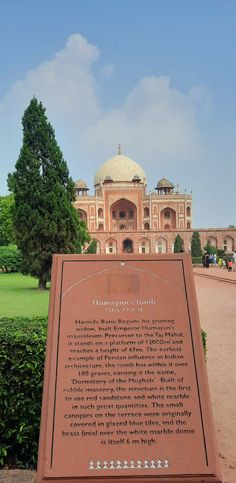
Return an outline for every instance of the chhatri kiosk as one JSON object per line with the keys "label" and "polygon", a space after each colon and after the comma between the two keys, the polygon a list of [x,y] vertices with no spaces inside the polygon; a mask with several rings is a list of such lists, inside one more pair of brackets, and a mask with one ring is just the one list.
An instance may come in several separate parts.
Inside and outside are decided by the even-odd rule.
{"label": "chhatri kiosk", "polygon": [[[87,184],[82,180],[76,181],[76,188],[77,198],[74,204],[80,216],[86,223],[92,239],[97,241],[97,253],[173,253],[174,241],[178,232],[183,241],[184,251],[189,252],[193,230],[192,225],[192,194],[179,193],[172,182],[164,178],[159,180],[154,192],[146,193],[147,179],[144,170],[137,162],[122,154],[119,145],[118,154],[103,163],[97,171],[94,178],[95,195],[89,195]],[[209,241],[212,245],[230,252],[236,249],[236,229],[200,229],[196,228],[200,235],[202,247]]]}

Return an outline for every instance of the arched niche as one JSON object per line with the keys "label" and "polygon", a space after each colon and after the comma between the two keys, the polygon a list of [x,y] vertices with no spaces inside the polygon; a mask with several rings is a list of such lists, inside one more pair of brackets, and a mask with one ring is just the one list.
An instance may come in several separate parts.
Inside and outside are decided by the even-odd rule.
{"label": "arched niche", "polygon": [[133,253],[133,240],[132,240],[128,238],[127,237],[124,241],[123,239],[123,252],[126,253]]}
{"label": "arched niche", "polygon": [[210,236],[209,238],[208,236],[207,243],[208,243],[212,246],[216,248],[217,248],[217,239],[214,237]]}
{"label": "arched niche", "polygon": [[168,230],[177,228],[176,227],[176,211],[173,209],[169,207],[163,208],[160,214],[160,229]]}
{"label": "arched niche", "polygon": [[98,210],[98,218],[102,219],[103,217],[103,210],[104,209],[100,208]]}
{"label": "arched niche", "polygon": [[223,248],[225,252],[233,252],[235,248],[234,247],[234,241],[232,237],[228,236],[227,235],[224,239],[223,244]]}
{"label": "arched niche", "polygon": [[187,217],[191,217],[191,208],[192,207],[188,206],[187,205],[186,212]]}
{"label": "arched niche", "polygon": [[105,251],[107,254],[116,253],[117,251],[117,244],[116,240],[109,238],[111,239],[106,240],[105,245]]}
{"label": "arched niche", "polygon": [[167,251],[167,241],[163,238],[158,238],[155,242],[155,253],[166,253]]}
{"label": "arched niche", "polygon": [[79,218],[87,223],[87,213],[86,211],[79,208],[77,211],[78,213]]}
{"label": "arched niche", "polygon": [[150,241],[146,238],[142,238],[139,242],[139,253],[150,253]]}
{"label": "arched niche", "polygon": [[120,230],[120,226],[125,226],[125,230],[133,230],[137,229],[137,209],[136,205],[132,202],[124,198],[122,198],[117,201],[111,205],[110,210],[111,229],[116,231]]}

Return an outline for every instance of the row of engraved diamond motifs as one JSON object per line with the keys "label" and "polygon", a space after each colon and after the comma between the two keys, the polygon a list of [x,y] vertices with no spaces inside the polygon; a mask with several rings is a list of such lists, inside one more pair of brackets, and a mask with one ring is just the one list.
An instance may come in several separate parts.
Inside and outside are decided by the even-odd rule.
{"label": "row of engraved diamond motifs", "polygon": [[140,460],[136,461],[132,460],[129,461],[125,460],[123,462],[118,460],[117,461],[111,460],[110,462],[108,461],[90,461],[89,468],[89,470],[97,470],[104,469],[102,470],[111,469],[127,469],[152,468],[150,469],[159,468],[169,468],[170,465],[168,460],[166,459],[164,460],[156,460],[158,461],[152,460],[150,461],[146,460],[142,461]]}

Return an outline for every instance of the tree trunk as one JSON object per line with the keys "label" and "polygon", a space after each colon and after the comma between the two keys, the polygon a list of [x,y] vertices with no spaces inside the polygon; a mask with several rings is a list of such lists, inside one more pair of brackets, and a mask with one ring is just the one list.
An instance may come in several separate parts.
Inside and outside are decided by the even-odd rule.
{"label": "tree trunk", "polygon": [[46,284],[47,282],[42,278],[40,278],[38,284],[38,289],[41,290],[46,290]]}

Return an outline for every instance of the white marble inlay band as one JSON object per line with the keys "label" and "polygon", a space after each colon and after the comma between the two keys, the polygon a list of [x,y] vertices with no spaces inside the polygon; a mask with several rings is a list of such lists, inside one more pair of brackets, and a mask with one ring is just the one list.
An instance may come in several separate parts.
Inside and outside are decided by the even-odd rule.
{"label": "white marble inlay band", "polygon": [[135,461],[135,460],[126,461],[128,460],[120,461],[121,460],[102,461],[90,461],[89,466],[89,470],[108,470],[129,469],[139,469],[141,468],[146,469],[165,468],[169,468],[170,466],[169,460],[165,459],[163,460],[157,459],[159,460],[148,460],[146,459],[142,461],[140,460]]}

